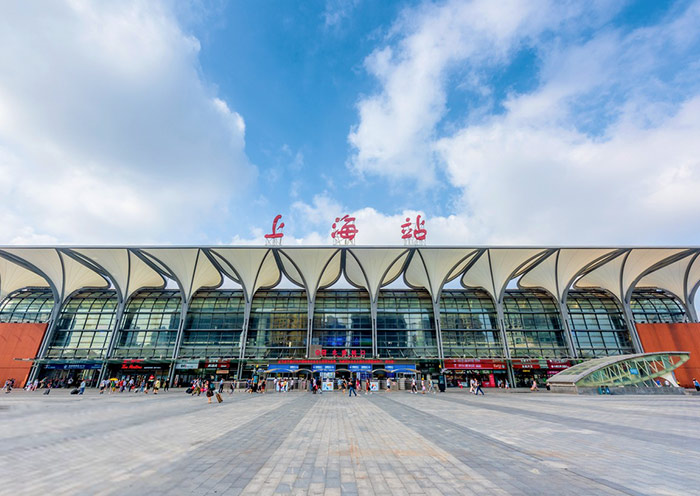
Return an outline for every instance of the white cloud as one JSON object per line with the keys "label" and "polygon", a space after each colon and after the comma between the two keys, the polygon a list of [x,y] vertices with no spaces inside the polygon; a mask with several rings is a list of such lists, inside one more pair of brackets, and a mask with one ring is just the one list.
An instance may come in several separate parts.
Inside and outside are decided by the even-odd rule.
{"label": "white cloud", "polygon": [[360,121],[351,131],[348,139],[354,150],[350,166],[359,173],[378,173],[392,178],[421,177],[429,183],[434,179],[434,159],[432,145],[435,138],[436,126],[446,112],[446,88],[448,71],[460,63],[473,79],[478,79],[478,66],[488,66],[500,63],[517,47],[517,41],[547,28],[553,27],[572,15],[569,9],[554,8],[546,1],[518,1],[496,2],[481,0],[472,2],[452,1],[436,6],[432,4],[407,10],[392,30],[401,39],[394,45],[389,44],[374,51],[365,61],[366,70],[377,79],[381,88],[378,93],[361,99],[357,105]]}
{"label": "white cloud", "polygon": [[[356,171],[395,179],[435,178],[437,166],[463,195],[458,210],[469,243],[634,244],[696,243],[700,226],[698,190],[700,182],[700,82],[697,53],[700,43],[700,2],[673,9],[659,24],[628,31],[613,28],[608,21],[618,8],[605,3],[592,5],[540,2],[512,2],[507,6],[488,1],[429,3],[406,11],[384,44],[366,59],[367,71],[379,81],[379,91],[358,101],[359,124],[350,131],[349,140],[354,149],[351,165]],[[534,89],[508,95],[499,108],[469,109],[447,127],[447,93],[454,84],[478,94],[490,94],[489,74],[497,75],[524,46],[536,52],[538,61]]]}
{"label": "white cloud", "polygon": [[241,192],[255,176],[255,169],[249,164],[244,151],[245,120],[225,103],[201,77],[198,62],[199,42],[181,30],[167,3],[136,1],[118,4],[69,1],[63,2],[3,4],[0,14],[0,65],[4,71],[0,83],[0,191],[3,196],[0,218],[12,219],[0,235],[0,242],[53,241],[79,243],[132,243],[170,240],[182,242],[198,230],[202,217],[226,216],[230,193]]}

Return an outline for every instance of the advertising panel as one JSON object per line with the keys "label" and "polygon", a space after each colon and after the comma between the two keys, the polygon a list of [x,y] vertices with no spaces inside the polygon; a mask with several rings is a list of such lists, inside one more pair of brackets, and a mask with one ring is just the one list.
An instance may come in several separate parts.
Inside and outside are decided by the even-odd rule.
{"label": "advertising panel", "polygon": [[348,369],[352,372],[371,372],[372,370],[372,365],[370,364],[349,364]]}
{"label": "advertising panel", "polygon": [[337,367],[333,364],[320,364],[316,365],[312,365],[312,368],[313,372],[323,372],[321,373],[330,372],[335,372],[336,368]]}

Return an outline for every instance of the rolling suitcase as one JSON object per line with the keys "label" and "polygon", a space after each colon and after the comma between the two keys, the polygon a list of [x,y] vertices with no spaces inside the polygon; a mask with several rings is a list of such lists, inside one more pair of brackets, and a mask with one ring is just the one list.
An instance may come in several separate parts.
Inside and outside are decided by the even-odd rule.
{"label": "rolling suitcase", "polygon": [[223,400],[221,395],[222,394],[216,393],[216,395],[215,395],[218,402],[219,403],[223,402]]}

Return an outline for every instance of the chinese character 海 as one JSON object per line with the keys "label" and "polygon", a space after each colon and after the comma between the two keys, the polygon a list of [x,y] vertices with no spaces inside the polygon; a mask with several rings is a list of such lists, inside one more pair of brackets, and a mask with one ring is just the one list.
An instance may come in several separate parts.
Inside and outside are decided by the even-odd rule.
{"label": "chinese character \u6d77", "polygon": [[[356,219],[345,214],[343,217],[338,217],[332,225],[333,230],[331,234],[332,239],[336,242],[349,242],[353,240],[358,232],[358,230],[354,223]],[[338,228],[339,222],[343,222],[342,226]]]}

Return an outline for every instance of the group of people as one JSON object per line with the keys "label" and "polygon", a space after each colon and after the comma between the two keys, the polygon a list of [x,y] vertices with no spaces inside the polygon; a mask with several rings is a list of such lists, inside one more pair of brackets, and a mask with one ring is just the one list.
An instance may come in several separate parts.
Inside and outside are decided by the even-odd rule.
{"label": "group of people", "polygon": [[162,380],[153,376],[140,379],[131,377],[118,379],[118,378],[105,379],[100,382],[100,395],[106,391],[110,394],[117,392],[121,393],[125,392],[143,393],[147,394],[152,390],[155,395],[162,388],[166,393],[170,387],[166,378]]}
{"label": "group of people", "polygon": [[287,392],[291,389],[293,389],[293,381],[289,379],[285,378],[274,378],[273,382],[275,391],[280,392]]}
{"label": "group of people", "polygon": [[[436,394],[436,392],[433,381],[429,380],[421,379],[420,382],[420,386],[421,394],[431,393]],[[411,384],[411,394],[418,394],[418,383],[416,379],[412,377]]]}

